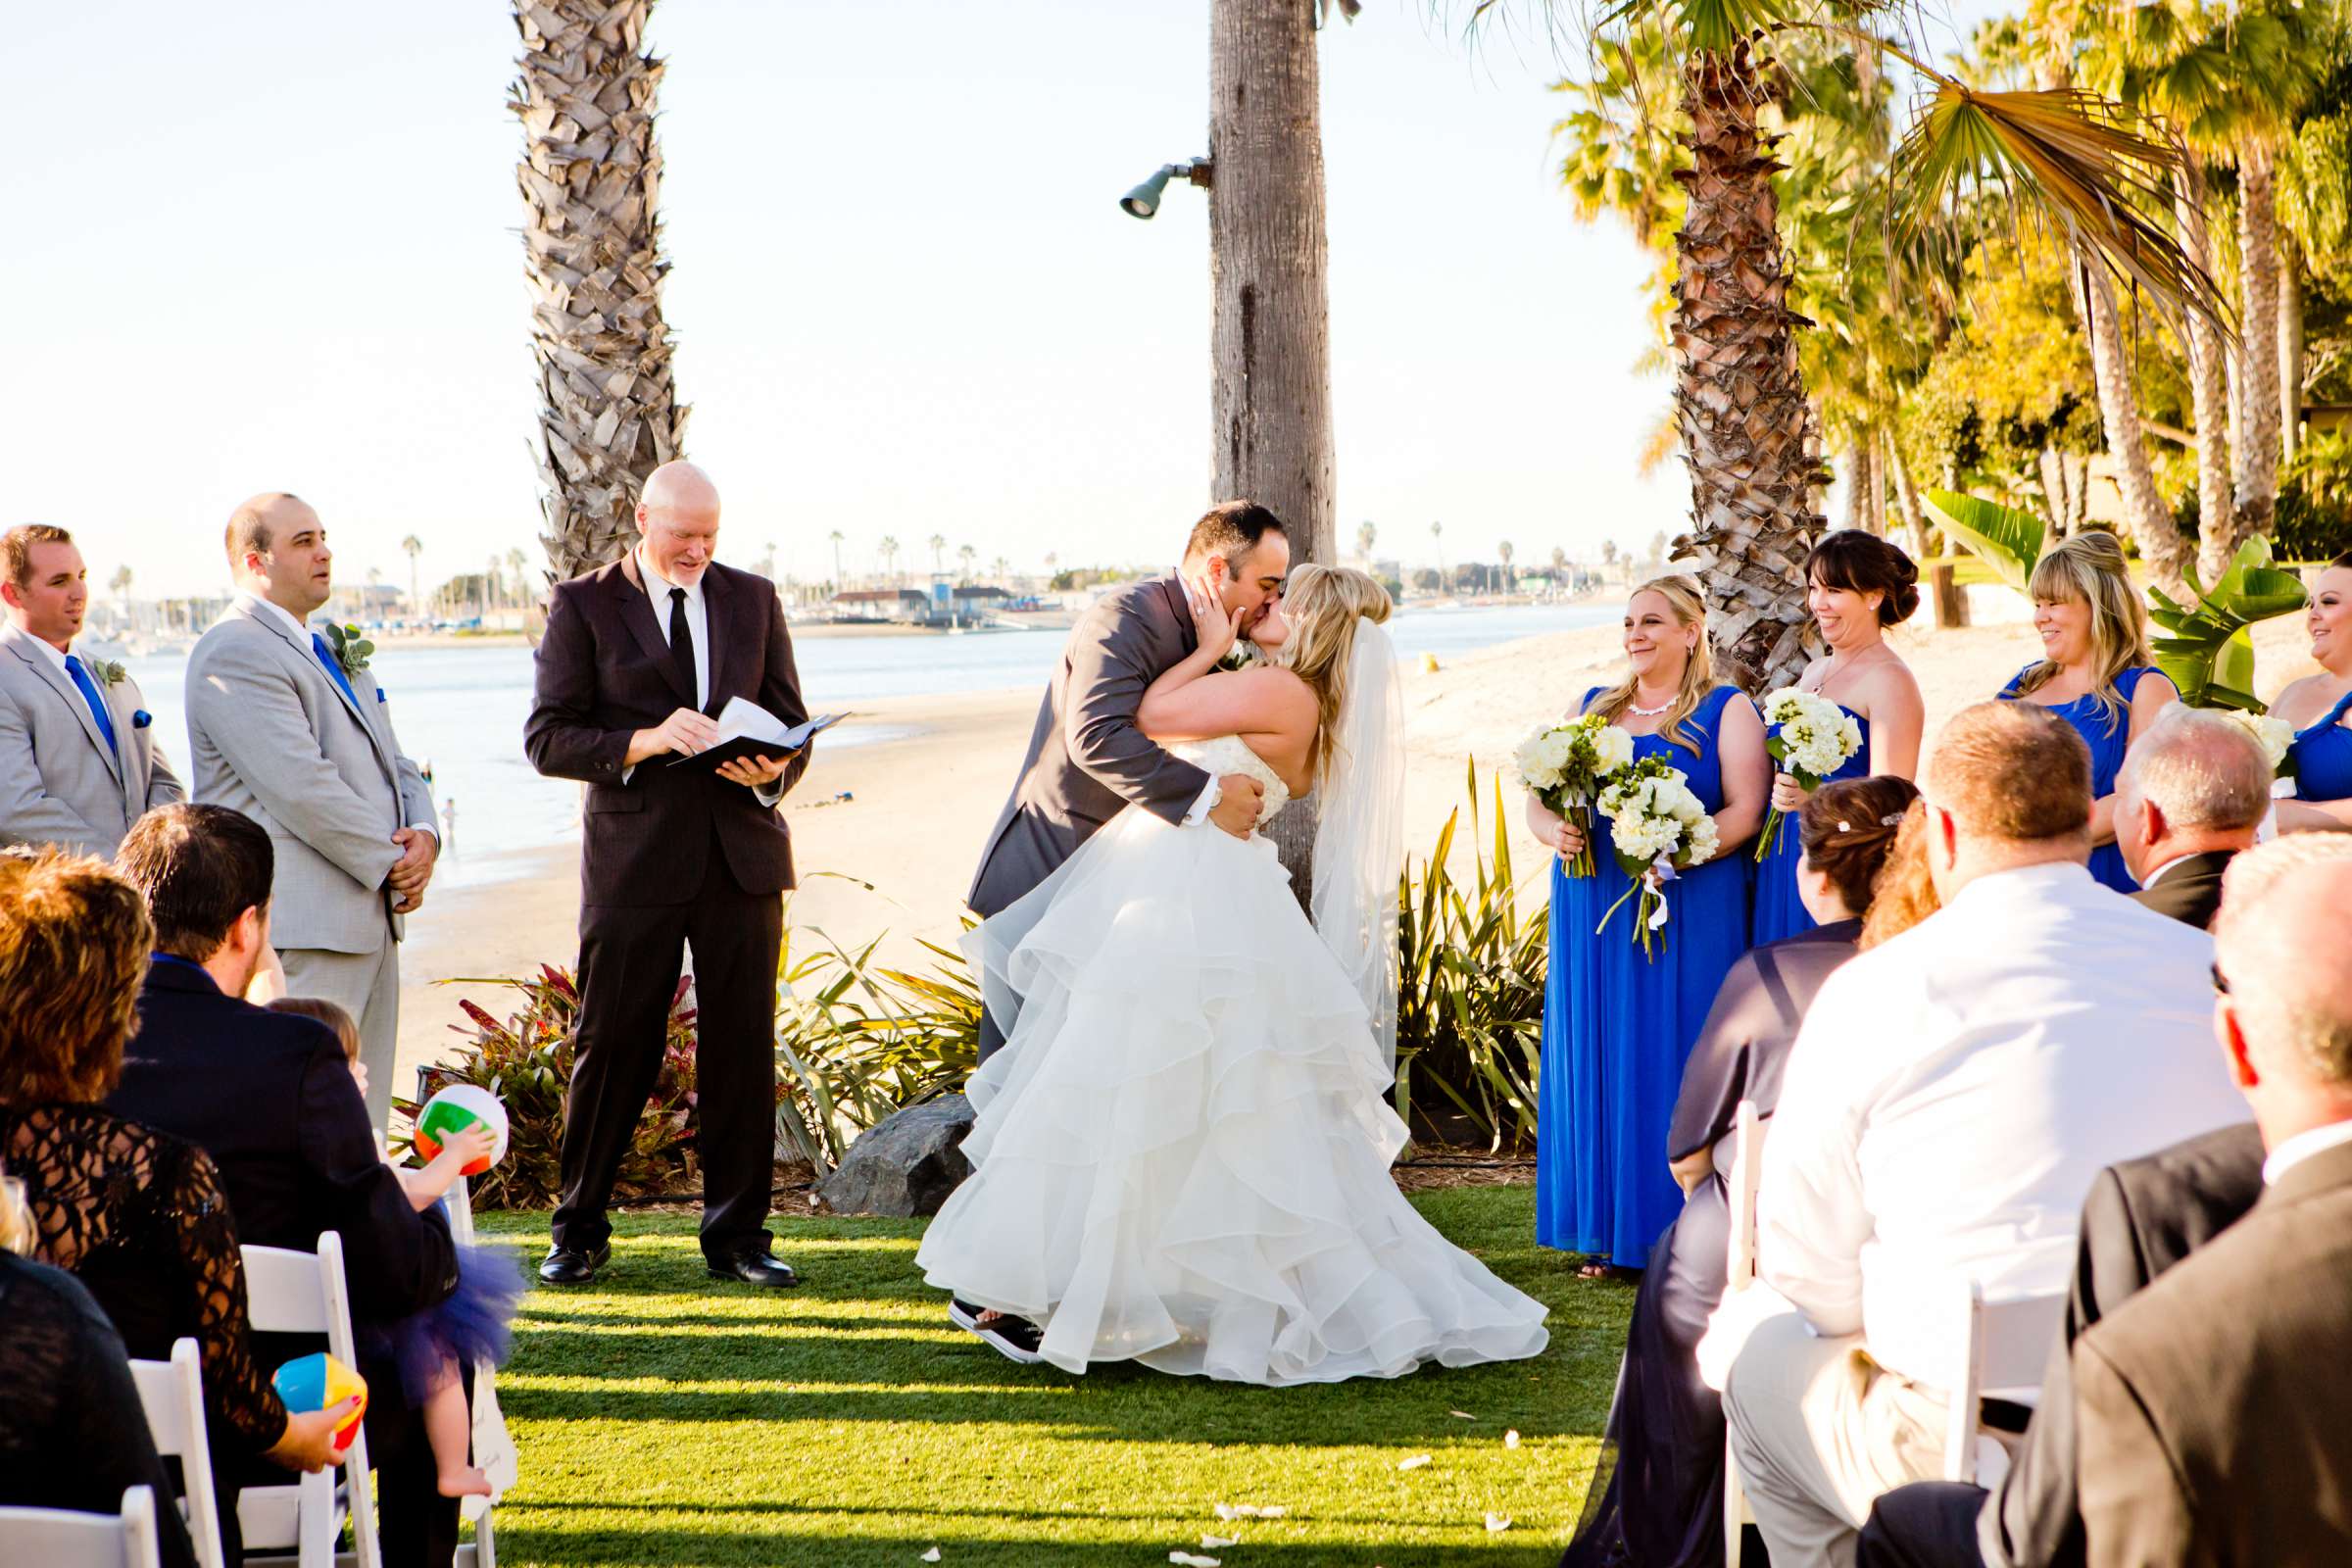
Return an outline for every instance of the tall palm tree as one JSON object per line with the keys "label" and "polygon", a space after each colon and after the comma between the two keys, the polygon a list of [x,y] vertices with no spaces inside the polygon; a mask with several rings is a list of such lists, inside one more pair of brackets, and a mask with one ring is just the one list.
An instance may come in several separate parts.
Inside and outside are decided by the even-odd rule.
{"label": "tall palm tree", "polygon": [[886,535],[879,541],[878,550],[884,564],[884,568],[892,585],[896,586],[898,582],[896,564],[900,549],[900,542],[893,536]]}
{"label": "tall palm tree", "polygon": [[517,548],[508,550],[505,560],[514,586],[517,607],[527,606],[531,599],[527,577],[527,558],[524,552]]}
{"label": "tall palm tree", "polygon": [[844,591],[846,587],[842,566],[841,548],[846,536],[842,530],[834,529],[827,535],[833,548],[835,564],[834,582],[834,589],[836,593]]}
{"label": "tall palm tree", "polygon": [[1357,553],[1368,570],[1371,564],[1373,549],[1377,538],[1377,528],[1373,522],[1367,520],[1360,523],[1356,532],[1356,543]]}
{"label": "tall palm tree", "polygon": [[652,0],[513,0],[522,50],[509,104],[525,127],[525,153],[515,172],[523,202],[526,271],[534,298],[532,343],[542,396],[536,453],[544,484],[542,539],[555,578],[564,579],[617,558],[635,537],[634,509],[644,480],[656,466],[682,454],[687,409],[676,401],[660,289],[668,268],[661,249],[658,208],[661,157],[654,132],[662,63],[641,49]]}
{"label": "tall palm tree", "polygon": [[417,577],[417,563],[423,549],[420,539],[412,533],[402,539],[400,547],[409,559],[411,571],[411,592],[409,598],[410,613],[416,614],[422,613],[422,602],[419,595]]}
{"label": "tall palm tree", "polygon": [[1001,586],[1009,577],[1009,563],[1006,558],[1000,556],[992,560],[992,574]]}
{"label": "tall palm tree", "polygon": [[966,544],[958,548],[957,553],[961,569],[960,580],[967,585],[970,583],[977,557],[976,547]]}
{"label": "tall palm tree", "polygon": [[1497,545],[1497,556],[1503,567],[1503,586],[1506,591],[1515,585],[1516,579],[1510,568],[1514,558],[1514,547],[1510,541],[1504,540]]}
{"label": "tall palm tree", "polygon": [[111,576],[109,584],[126,617],[129,606],[128,598],[133,579],[133,570],[127,564],[118,566]]}
{"label": "tall palm tree", "polygon": [[[2094,272],[2117,271],[2160,308],[2222,311],[2209,279],[2192,269],[2176,242],[2133,210],[2129,193],[2179,167],[2177,149],[2136,135],[2132,117],[2082,92],[1982,92],[1842,19],[1852,15],[1818,0],[1744,0],[1737,5],[1630,0],[1598,11],[1590,31],[1597,52],[1655,28],[1680,70],[1680,114],[1690,162],[1672,172],[1686,190],[1672,323],[1681,441],[1692,486],[1692,529],[1674,545],[1677,559],[1692,559],[1705,584],[1716,646],[1754,682],[1783,685],[1802,670],[1812,639],[1801,564],[1823,521],[1811,504],[1821,471],[1810,448],[1811,418],[1795,335],[1806,320],[1791,309],[1773,174],[1782,167],[1759,121],[1781,78],[1763,45],[1795,29],[1834,33],[1910,66],[1929,91],[1887,180],[1894,242],[1905,245],[1951,211],[1955,195],[1996,184],[2055,220]],[[1505,8],[1508,0],[1467,0],[1472,23]]]}
{"label": "tall palm tree", "polygon": [[933,556],[935,576],[944,575],[944,562],[943,555],[946,545],[946,541],[943,535],[935,533],[926,541]]}
{"label": "tall palm tree", "polygon": [[1442,545],[1443,521],[1433,520],[1429,527],[1438,558],[1438,566],[1442,582],[1446,580],[1446,560]]}

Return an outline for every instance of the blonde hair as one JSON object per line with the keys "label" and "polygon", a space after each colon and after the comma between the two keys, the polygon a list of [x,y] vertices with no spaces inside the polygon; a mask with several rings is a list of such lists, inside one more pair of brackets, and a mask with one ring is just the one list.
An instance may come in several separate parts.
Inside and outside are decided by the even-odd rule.
{"label": "blonde hair", "polygon": [[[1696,756],[1703,754],[1699,741],[1684,724],[1717,685],[1702,593],[1696,580],[1684,574],[1670,574],[1641,584],[1629,597],[1628,604],[1644,593],[1656,593],[1666,599],[1679,624],[1699,627],[1699,636],[1687,661],[1680,687],[1657,732],[1672,745],[1682,746]],[[1630,672],[1624,682],[1602,693],[1587,710],[1613,723],[1632,706],[1636,693],[1636,678]]]}
{"label": "blonde hair", "polygon": [[[2090,611],[2090,662],[2094,674],[2092,694],[2112,734],[2125,715],[2125,703],[2116,680],[2127,669],[2152,663],[2145,610],[2131,580],[2121,542],[2111,533],[2093,531],[2073,535],[2040,557],[2031,576],[2028,591],[2036,604],[2080,601]],[[2030,666],[2017,680],[2016,693],[2024,697],[2059,675],[2061,666],[2046,660]]]}
{"label": "blonde hair", "polygon": [[1284,662],[1308,687],[1317,702],[1318,723],[1313,753],[1313,776],[1319,780],[1329,763],[1337,739],[1337,720],[1347,695],[1347,686],[1359,619],[1380,623],[1388,619],[1393,606],[1387,592],[1377,580],[1357,569],[1308,563],[1291,571],[1283,595],[1283,613],[1291,625]]}

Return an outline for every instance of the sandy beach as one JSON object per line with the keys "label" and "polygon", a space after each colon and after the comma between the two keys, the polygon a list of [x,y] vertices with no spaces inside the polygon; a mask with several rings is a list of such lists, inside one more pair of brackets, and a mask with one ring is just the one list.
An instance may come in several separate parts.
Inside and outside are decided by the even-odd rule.
{"label": "sandy beach", "polygon": [[[787,803],[803,885],[787,909],[801,945],[827,938],[852,947],[888,932],[884,952],[920,968],[916,937],[951,942],[977,858],[1022,759],[1041,694],[1032,689],[868,702],[851,722],[885,732],[869,745],[817,749],[809,770]],[[1618,670],[1617,628],[1602,626],[1517,641],[1453,660],[1434,672],[1408,665],[1404,691],[1409,751],[1406,821],[1407,853],[1422,854],[1463,795],[1465,757],[1489,778],[1528,728]],[[529,972],[542,960],[569,965],[576,949],[576,846],[529,852],[513,880],[440,891],[411,922],[404,952],[401,1093],[412,1087],[414,1065],[445,1055],[457,1041],[458,998],[470,997],[503,1014],[503,1000],[487,988],[437,982]],[[1919,677],[1927,703],[1929,742],[1951,711],[1996,692],[2039,648],[2030,625],[2015,623],[1954,630],[1897,629],[1891,640]],[[2272,620],[2257,629],[2259,687],[2265,697],[2313,668],[2299,616]],[[1514,840],[1528,871],[1541,867],[1540,854],[1519,818],[1516,794],[1505,788]],[[1529,878],[1530,897],[1542,898],[1542,881]]]}

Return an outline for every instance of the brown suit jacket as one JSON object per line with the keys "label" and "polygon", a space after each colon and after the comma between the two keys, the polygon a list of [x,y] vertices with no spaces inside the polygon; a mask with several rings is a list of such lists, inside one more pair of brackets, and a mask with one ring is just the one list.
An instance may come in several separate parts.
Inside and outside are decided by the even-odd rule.
{"label": "brown suit jacket", "polygon": [[1180,580],[1167,575],[1133,584],[1104,596],[1074,627],[1039,713],[1020,777],[994,829],[966,902],[983,917],[997,913],[1036,887],[1091,835],[1132,802],[1172,822],[1180,821],[1210,781],[1206,771],[1170,755],[1136,728],[1135,717],[1148,684],[1199,647]]}
{"label": "brown suit jacket", "polygon": [[2075,1348],[2079,1483],[2089,1563],[2095,1568],[2159,1568],[2172,1564],[2286,1568],[2352,1561],[2352,1146],[2338,1145],[2292,1166],[2239,1221],[2084,1332]]}
{"label": "brown suit jacket", "polygon": [[[693,707],[695,694],[681,683],[632,555],[556,586],[536,660],[534,706],[524,728],[525,753],[539,773],[585,782],[581,895],[588,906],[684,904],[701,888],[713,842],[736,882],[749,894],[779,893],[795,885],[789,831],[778,811],[752,792],[706,769],[669,765],[660,757],[639,764],[622,783],[623,760],[633,731],[658,725],[679,707]],[[709,713],[713,715],[738,695],[763,708],[791,727],[807,720],[785,616],[771,582],[713,563],[702,581],[710,646]],[[806,769],[809,752],[804,747],[778,781],[787,793]]]}

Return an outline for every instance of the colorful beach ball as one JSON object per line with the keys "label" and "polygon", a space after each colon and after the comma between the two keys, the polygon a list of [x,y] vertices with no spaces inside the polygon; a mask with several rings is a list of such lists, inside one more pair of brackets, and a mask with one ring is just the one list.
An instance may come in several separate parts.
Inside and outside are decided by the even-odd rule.
{"label": "colorful beach ball", "polygon": [[509,1121],[503,1105],[495,1096],[476,1085],[455,1084],[441,1090],[428,1101],[416,1118],[413,1144],[419,1156],[428,1161],[440,1154],[446,1138],[477,1123],[487,1125],[494,1132],[494,1147],[487,1158],[478,1159],[462,1168],[466,1176],[477,1175],[503,1159],[509,1145]]}
{"label": "colorful beach ball", "polygon": [[317,1352],[289,1361],[278,1368],[271,1383],[287,1410],[296,1413],[316,1412],[356,1395],[360,1401],[347,1420],[336,1429],[333,1446],[338,1452],[348,1448],[361,1424],[367,1404],[368,1387],[358,1373],[329,1353]]}

